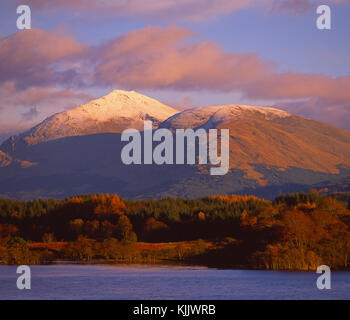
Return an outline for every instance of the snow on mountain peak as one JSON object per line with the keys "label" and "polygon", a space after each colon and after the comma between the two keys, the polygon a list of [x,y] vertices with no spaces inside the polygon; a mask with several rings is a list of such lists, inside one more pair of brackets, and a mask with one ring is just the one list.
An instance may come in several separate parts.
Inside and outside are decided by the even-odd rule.
{"label": "snow on mountain peak", "polygon": [[26,144],[32,145],[47,141],[70,136],[86,135],[100,133],[119,133],[128,128],[132,128],[139,129],[143,128],[143,121],[149,119],[156,125],[173,115],[180,112],[172,108],[153,99],[133,91],[115,90],[105,96],[91,101],[85,104],[53,115],[28,131],[23,133],[14,139],[23,139]]}
{"label": "snow on mountain peak", "polygon": [[181,128],[185,128],[203,126],[207,128],[214,127],[223,122],[235,120],[262,117],[266,120],[273,120],[292,116],[287,112],[272,108],[268,108],[239,105],[225,105],[219,106],[199,107],[185,110],[180,112],[156,100],[143,95],[134,91],[114,90],[107,95],[89,102],[85,104],[53,115],[34,127],[16,137],[13,137],[6,142],[11,151],[19,141],[23,142],[27,145],[34,145],[43,142],[71,136],[87,135],[101,133],[120,133],[126,129],[131,128],[143,130],[144,120],[151,120],[155,128],[160,125]]}
{"label": "snow on mountain peak", "polygon": [[214,113],[213,118],[224,121],[234,118],[239,119],[245,118],[251,116],[255,114],[259,114],[264,116],[266,120],[272,120],[280,118],[285,118],[291,116],[291,114],[285,111],[269,107],[262,107],[242,105],[226,105],[222,106],[215,107],[219,110]]}
{"label": "snow on mountain peak", "polygon": [[107,121],[116,118],[135,118],[139,117],[143,119],[146,115],[159,121],[162,121],[177,113],[178,111],[166,105],[161,103],[154,99],[145,96],[134,91],[114,90],[106,96],[93,100],[86,104],[66,111],[67,116],[77,119],[83,120],[87,118],[98,121]]}
{"label": "snow on mountain peak", "polygon": [[262,107],[242,105],[222,105],[218,106],[198,107],[185,110],[183,112],[176,114],[164,122],[164,127],[182,128],[193,128],[201,126],[208,128],[214,127],[219,124],[227,121],[249,119],[263,116],[265,120],[269,121],[292,116],[290,113],[278,109],[267,107]]}

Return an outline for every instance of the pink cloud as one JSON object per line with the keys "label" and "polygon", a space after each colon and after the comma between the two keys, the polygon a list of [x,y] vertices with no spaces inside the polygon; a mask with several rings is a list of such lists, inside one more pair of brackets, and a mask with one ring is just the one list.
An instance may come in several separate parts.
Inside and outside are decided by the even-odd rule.
{"label": "pink cloud", "polygon": [[213,42],[204,41],[194,42],[194,35],[185,28],[177,27],[169,27],[165,29],[158,27],[149,27],[137,31],[133,31],[94,50],[99,53],[94,55],[96,65],[95,72],[95,81],[107,85],[116,85],[133,88],[173,88],[185,90],[192,89],[233,90],[235,85],[242,84],[262,76],[267,73],[270,67],[270,63],[260,60],[255,54],[240,54],[224,53],[220,46]]}
{"label": "pink cloud", "polygon": [[306,11],[310,10],[315,3],[315,1],[307,0],[286,0],[282,1],[276,0],[278,1],[274,1],[271,7],[271,11],[274,12],[287,11],[297,13],[302,13]]}
{"label": "pink cloud", "polygon": [[13,81],[7,81],[0,86],[0,95],[1,99],[0,108],[0,134],[7,133],[13,133],[27,129],[37,122],[38,119],[42,120],[44,118],[49,114],[85,103],[89,101],[93,98],[92,96],[83,92],[76,91],[69,89],[60,89],[52,87],[31,87],[24,89],[17,89]]}
{"label": "pink cloud", "polygon": [[287,104],[281,105],[277,105],[276,107],[299,115],[307,118],[331,124],[340,128],[350,130],[350,104],[347,102],[334,101],[325,99],[316,98],[312,98],[307,100],[296,102],[291,102]]}
{"label": "pink cloud", "polygon": [[158,27],[149,27],[137,31],[133,31],[104,45],[94,49],[94,59],[95,65],[94,82],[104,85],[141,89],[152,89],[167,88],[184,91],[189,90],[203,90],[227,92],[238,92],[248,98],[267,100],[295,100],[304,102],[290,105],[289,111],[308,116],[307,111],[309,109],[313,118],[331,123],[350,129],[350,108],[350,76],[338,77],[333,77],[317,74],[309,74],[293,72],[278,72],[275,64],[264,60],[253,54],[243,54],[227,53],[214,42],[198,41],[193,34],[186,29],[178,27],[170,27],[165,29]]}
{"label": "pink cloud", "polygon": [[[318,0],[214,0],[146,0],[108,1],[92,0],[27,0],[26,4],[30,5],[36,8],[42,8],[53,13],[58,9],[66,9],[75,11],[80,13],[85,12],[93,12],[96,14],[148,18],[153,18],[165,20],[190,20],[200,21],[215,18],[221,15],[228,14],[242,9],[255,8],[264,9],[271,12],[278,11],[303,12],[319,4]],[[348,4],[348,0],[333,0],[333,4]],[[21,2],[16,0],[16,4]]]}
{"label": "pink cloud", "polygon": [[0,61],[7,61],[0,64],[0,82],[6,87],[11,85],[17,88],[27,89],[35,86],[38,95],[38,87],[52,85],[71,88],[72,83],[81,86],[87,85],[120,87],[140,89],[151,89],[168,88],[182,90],[191,90],[202,89],[214,91],[238,91],[249,97],[261,99],[301,99],[317,97],[334,101],[343,101],[350,102],[350,76],[334,78],[322,75],[291,72],[279,73],[275,64],[262,59],[256,54],[227,53],[215,42],[201,41],[188,29],[176,26],[164,27],[148,27],[130,32],[101,45],[90,47],[80,44],[71,36],[56,32],[47,32],[39,30],[30,30],[22,31],[4,39],[0,39]]}
{"label": "pink cloud", "polygon": [[268,99],[300,99],[313,97],[317,97],[337,101],[345,101],[350,103],[350,76],[338,77],[330,77],[323,75],[312,74],[294,73],[290,72],[284,73],[274,73],[270,72],[261,79],[254,81],[247,86],[243,88],[247,96]]}
{"label": "pink cloud", "polygon": [[189,108],[193,107],[192,102],[192,101],[191,97],[187,96],[182,99],[183,100],[171,101],[166,101],[165,103],[170,106],[171,106],[177,110],[182,111]]}
{"label": "pink cloud", "polygon": [[7,81],[0,86],[0,91],[1,101],[0,110],[8,110],[20,107],[34,107],[39,106],[46,107],[44,106],[57,107],[71,107],[82,103],[92,99],[92,96],[88,94],[68,89],[60,89],[52,87],[32,87],[25,89],[17,89],[13,81]]}
{"label": "pink cloud", "polygon": [[69,79],[73,82],[77,72],[74,68],[66,69],[59,71],[59,65],[54,64],[60,62],[67,61],[76,55],[81,54],[84,50],[84,46],[78,43],[72,36],[63,34],[58,31],[48,32],[36,29],[31,29],[18,32],[6,38],[0,39],[0,68],[0,82],[14,80],[18,86],[23,86],[39,84],[47,84],[47,82],[66,81]]}
{"label": "pink cloud", "polygon": [[280,73],[276,71],[276,67],[272,62],[266,61],[253,54],[245,54],[225,53],[222,48],[213,42],[203,41],[195,41],[194,35],[186,29],[179,27],[169,27],[165,29],[158,27],[149,27],[137,31],[133,31],[102,46],[94,49],[94,54],[93,58],[95,63],[94,82],[106,85],[142,89],[173,88],[183,90],[203,89],[221,91],[239,91],[249,97],[267,99],[302,99],[316,97],[327,99],[350,102],[350,76],[334,78],[322,75],[298,73]]}
{"label": "pink cloud", "polygon": [[[126,16],[152,18],[191,20],[201,20],[214,17],[259,4],[258,0],[190,0],[139,0],[117,1],[79,0],[53,0],[49,1],[43,0],[27,0],[26,3],[34,7],[53,11],[58,8],[63,9],[67,9],[82,12],[92,12],[102,14],[107,14],[117,16]],[[262,1],[268,0],[259,0]]]}
{"label": "pink cloud", "polygon": [[122,87],[128,89],[169,89],[186,91],[193,90],[201,90],[221,92],[237,92],[248,98],[271,100],[292,100],[317,101],[319,108],[310,104],[304,104],[304,110],[308,106],[321,114],[326,114],[325,103],[333,107],[332,111],[341,110],[346,117],[350,104],[350,76],[339,77],[291,72],[280,73],[274,63],[261,59],[257,54],[226,53],[217,43],[199,40],[195,34],[183,27],[172,26],[167,28],[149,27],[133,31],[100,45],[88,47],[79,43],[72,37],[59,32],[47,32],[39,30],[29,30],[17,33],[5,39],[0,39],[0,72],[0,95],[4,98],[0,107],[12,106],[63,105],[68,100],[77,101],[85,98],[69,87],[83,88],[87,85],[101,87]]}

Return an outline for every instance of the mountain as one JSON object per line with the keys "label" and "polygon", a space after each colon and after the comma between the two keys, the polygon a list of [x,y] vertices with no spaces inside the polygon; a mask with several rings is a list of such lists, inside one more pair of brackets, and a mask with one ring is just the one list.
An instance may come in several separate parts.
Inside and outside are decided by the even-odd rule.
{"label": "mountain", "polygon": [[153,99],[133,91],[115,90],[100,99],[93,100],[88,103],[65,111],[54,115],[46,119],[42,122],[28,131],[16,137],[13,136],[2,145],[2,149],[13,152],[17,148],[21,146],[30,146],[64,137],[85,135],[101,133],[119,133],[126,128],[134,128],[143,130],[143,120],[152,120],[156,126],[161,122],[178,112],[178,111]]}
{"label": "mountain", "polygon": [[[0,162],[4,164],[0,169],[0,196],[18,198],[49,197],[63,198],[73,194],[94,193],[117,193],[124,197],[133,198],[176,196],[189,197],[198,197],[214,194],[253,194],[270,199],[282,192],[294,192],[307,190],[312,187],[322,188],[323,183],[336,185],[350,176],[350,132],[322,123],[300,117],[278,109],[236,105],[200,107],[179,112],[161,103],[134,92],[114,91],[109,95],[51,117],[25,133],[7,140],[1,147]],[[145,119],[151,119],[157,126],[174,130],[180,128],[230,129],[230,172],[223,176],[211,176],[207,165],[125,165],[121,162],[120,155],[123,145],[120,132],[127,128],[142,129]]]}
{"label": "mountain", "polygon": [[230,129],[230,168],[240,169],[246,172],[246,177],[256,179],[263,184],[267,183],[263,173],[258,168],[262,165],[268,168],[274,168],[281,171],[294,167],[329,174],[339,174],[341,166],[350,166],[350,132],[345,130],[336,128],[329,125],[300,117],[278,109],[235,105],[223,105],[225,106],[202,107],[186,110],[171,117],[163,122],[161,126],[169,128],[206,128]]}

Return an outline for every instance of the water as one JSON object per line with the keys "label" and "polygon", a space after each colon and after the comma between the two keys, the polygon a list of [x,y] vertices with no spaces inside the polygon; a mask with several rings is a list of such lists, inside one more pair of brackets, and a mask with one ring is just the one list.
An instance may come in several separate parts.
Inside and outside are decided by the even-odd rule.
{"label": "water", "polygon": [[15,266],[0,266],[0,299],[183,299],[276,299],[350,299],[350,272],[332,272],[332,290],[318,290],[316,284],[317,274],[312,272],[290,272],[239,270],[219,270],[200,267],[164,266],[134,265],[96,265],[59,264],[46,266],[32,266],[31,290],[18,290],[16,286],[17,276]]}

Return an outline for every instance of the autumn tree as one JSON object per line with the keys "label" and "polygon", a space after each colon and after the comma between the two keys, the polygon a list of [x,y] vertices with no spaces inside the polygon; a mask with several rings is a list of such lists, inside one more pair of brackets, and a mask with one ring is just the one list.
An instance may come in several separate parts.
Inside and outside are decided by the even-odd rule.
{"label": "autumn tree", "polygon": [[144,231],[147,232],[151,232],[157,230],[163,229],[167,229],[168,227],[166,224],[160,221],[159,221],[152,217],[151,217],[147,219],[144,226]]}
{"label": "autumn tree", "polygon": [[121,246],[118,240],[114,238],[108,238],[110,239],[105,239],[102,244],[103,252],[104,257],[108,259],[116,259],[118,256],[120,250],[120,246]]}
{"label": "autumn tree", "polygon": [[145,236],[148,241],[155,241],[161,238],[164,234],[164,232],[168,229],[168,225],[161,221],[156,220],[154,217],[149,217],[146,221],[144,225],[144,232]]}
{"label": "autumn tree", "polygon": [[96,251],[96,240],[90,239],[81,235],[80,234],[78,238],[76,241],[68,243],[65,247],[64,249],[64,253],[66,257],[71,258],[75,260],[87,261],[91,260],[94,256]]}
{"label": "autumn tree", "polygon": [[128,240],[129,237],[132,231],[132,225],[129,218],[127,216],[123,215],[120,215],[116,226],[116,230],[118,235],[121,240]]}
{"label": "autumn tree", "polygon": [[101,236],[106,239],[108,239],[112,237],[116,232],[117,228],[117,226],[106,220],[105,220],[100,224],[101,232]]}
{"label": "autumn tree", "polygon": [[125,204],[120,198],[118,195],[113,195],[108,194],[104,195],[97,195],[93,197],[94,209],[94,214],[102,216],[115,215],[119,215],[123,214],[126,208]]}

